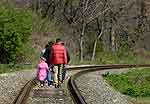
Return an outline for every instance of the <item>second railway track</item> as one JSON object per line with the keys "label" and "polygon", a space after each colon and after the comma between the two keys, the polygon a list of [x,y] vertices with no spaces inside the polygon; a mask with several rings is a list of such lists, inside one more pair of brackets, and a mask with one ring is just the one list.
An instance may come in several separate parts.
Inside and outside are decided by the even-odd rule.
{"label": "second railway track", "polygon": [[[66,69],[70,71],[73,70],[78,70],[80,71],[70,77],[68,81],[68,88],[70,92],[72,98],[75,104],[87,104],[87,103],[79,90],[75,82],[75,81],[77,78],[78,77],[84,74],[91,72],[103,70],[112,69],[120,69],[121,71],[121,68],[133,68],[146,67],[150,67],[150,64],[140,64],[136,65],[138,64],[132,65],[134,64],[130,65],[127,65],[128,64],[124,65],[95,65],[83,66],[73,67],[69,67]],[[22,90],[18,96],[16,98],[13,104],[25,104],[28,98],[30,92],[36,84],[35,79],[34,79],[30,81],[26,84],[26,85]]]}
{"label": "second railway track", "polygon": [[[87,103],[79,90],[75,82],[76,79],[80,76],[87,73],[97,71],[110,69],[114,69],[129,68],[135,68],[146,67],[150,67],[150,64],[144,64],[146,65],[142,64],[137,64],[139,65],[135,64],[136,65],[131,64],[133,65],[100,65],[83,67],[77,67],[80,68],[84,68],[85,70],[79,72],[70,77],[69,81],[68,82],[68,89],[69,89],[73,99],[76,104],[87,104]],[[73,67],[72,69],[74,69]]]}

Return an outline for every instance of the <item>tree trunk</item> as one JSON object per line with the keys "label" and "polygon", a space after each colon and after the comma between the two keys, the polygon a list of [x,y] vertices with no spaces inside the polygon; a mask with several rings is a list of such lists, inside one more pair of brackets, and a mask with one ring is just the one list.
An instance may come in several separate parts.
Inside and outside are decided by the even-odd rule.
{"label": "tree trunk", "polygon": [[85,23],[83,23],[82,28],[82,30],[80,40],[80,61],[83,62],[83,43],[85,31],[85,25],[86,27]]}
{"label": "tree trunk", "polygon": [[112,51],[114,54],[116,50],[115,43],[115,31],[113,27],[112,26],[111,35],[111,45]]}
{"label": "tree trunk", "polygon": [[[92,58],[92,62],[95,58],[96,48],[98,40],[100,39],[103,33],[103,28],[104,30],[103,24],[102,22],[102,25],[101,30],[99,29],[98,36],[96,40],[95,41],[93,51]],[[99,22],[97,20],[98,28],[99,28]]]}

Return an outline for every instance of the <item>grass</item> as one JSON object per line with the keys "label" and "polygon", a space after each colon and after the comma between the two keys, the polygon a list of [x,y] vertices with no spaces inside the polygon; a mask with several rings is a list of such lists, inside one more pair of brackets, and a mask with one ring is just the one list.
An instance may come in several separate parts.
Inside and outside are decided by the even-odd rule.
{"label": "grass", "polygon": [[143,97],[139,98],[136,98],[136,100],[135,104],[150,104],[150,97]]}
{"label": "grass", "polygon": [[29,70],[33,69],[33,65],[15,65],[7,64],[9,65],[5,64],[0,64],[0,74],[13,72],[18,71],[25,70]]}
{"label": "grass", "polygon": [[140,69],[132,70],[132,69],[126,73],[118,74],[108,74],[104,75],[104,79],[106,79],[110,85],[114,87],[117,90],[126,95],[128,95],[134,98],[136,98],[136,104],[148,104],[148,103],[150,104],[150,68],[144,68]]}

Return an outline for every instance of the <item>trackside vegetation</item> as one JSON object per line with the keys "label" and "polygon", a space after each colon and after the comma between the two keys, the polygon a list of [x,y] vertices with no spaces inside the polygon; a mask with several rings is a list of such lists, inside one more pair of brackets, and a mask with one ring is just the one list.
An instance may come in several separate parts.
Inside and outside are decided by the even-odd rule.
{"label": "trackside vegetation", "polygon": [[122,93],[126,95],[130,95],[129,96],[138,98],[139,97],[141,98],[146,97],[150,98],[150,69],[148,68],[143,68],[141,69],[135,69],[137,70],[130,69],[127,73],[117,74],[108,74],[104,75],[104,79],[106,79],[110,85],[114,87],[115,89],[120,91]]}
{"label": "trackside vegetation", "polygon": [[29,10],[18,8],[14,8],[2,6],[0,6],[0,54],[0,63],[8,63],[6,64],[14,63],[14,65],[17,61],[20,62],[23,60],[25,51],[26,49],[25,47],[28,42],[29,42],[29,38],[31,34],[32,30],[32,12]]}
{"label": "trackside vegetation", "polygon": [[150,62],[150,60],[140,56],[135,53],[132,48],[130,48],[127,42],[123,42],[122,44],[115,53],[113,53],[110,51],[105,50],[105,47],[99,42],[97,47],[96,50],[96,56],[94,60],[91,60],[91,58],[87,59],[82,62],[80,62],[79,56],[77,57],[75,57],[73,64],[149,64]]}
{"label": "trackside vegetation", "polygon": [[36,67],[33,65],[25,65],[19,64],[21,65],[17,64],[13,65],[15,64],[1,64],[0,67],[0,74],[13,72],[17,71],[28,70],[34,69]]}

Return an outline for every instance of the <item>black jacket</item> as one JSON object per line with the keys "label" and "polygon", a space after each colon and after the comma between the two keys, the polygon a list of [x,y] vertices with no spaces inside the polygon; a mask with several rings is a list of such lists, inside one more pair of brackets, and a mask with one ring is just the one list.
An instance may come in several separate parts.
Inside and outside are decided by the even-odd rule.
{"label": "black jacket", "polygon": [[45,53],[44,52],[43,56],[46,60],[46,62],[48,65],[49,67],[49,61],[51,49],[51,47],[47,47],[49,48],[46,48]]}

